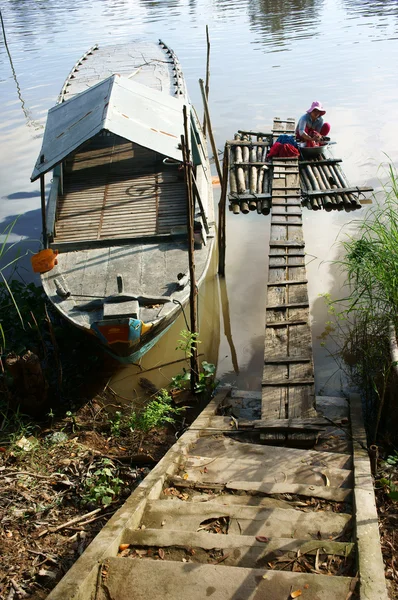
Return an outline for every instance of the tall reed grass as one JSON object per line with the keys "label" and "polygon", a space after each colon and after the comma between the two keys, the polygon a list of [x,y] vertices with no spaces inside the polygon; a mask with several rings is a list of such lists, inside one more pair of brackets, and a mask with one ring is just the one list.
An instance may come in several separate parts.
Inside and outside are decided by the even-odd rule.
{"label": "tall reed grass", "polygon": [[339,300],[339,308],[337,323],[333,328],[334,339],[339,338],[339,357],[343,360],[352,380],[362,393],[364,399],[365,413],[370,441],[375,443],[379,429],[379,424],[383,425],[385,434],[398,443],[398,411],[392,401],[391,388],[395,365],[390,357],[389,346],[389,327],[391,322],[398,331],[398,175],[394,166],[390,163],[387,167],[387,183],[383,185],[382,196],[368,212],[354,235],[342,241],[342,258],[338,261],[346,277],[346,296]]}

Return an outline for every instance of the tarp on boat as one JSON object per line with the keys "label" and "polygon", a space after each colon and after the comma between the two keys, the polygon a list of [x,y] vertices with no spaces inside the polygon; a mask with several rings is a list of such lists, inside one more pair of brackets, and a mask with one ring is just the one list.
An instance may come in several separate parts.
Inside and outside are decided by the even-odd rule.
{"label": "tarp on boat", "polygon": [[130,80],[119,75],[112,76],[65,102],[57,105],[49,111],[41,150],[31,177],[32,182],[51,169],[84,143],[104,129],[123,138],[155,151],[167,157],[182,161],[182,152],[180,146],[181,136],[184,132],[183,119],[183,111],[184,101]]}

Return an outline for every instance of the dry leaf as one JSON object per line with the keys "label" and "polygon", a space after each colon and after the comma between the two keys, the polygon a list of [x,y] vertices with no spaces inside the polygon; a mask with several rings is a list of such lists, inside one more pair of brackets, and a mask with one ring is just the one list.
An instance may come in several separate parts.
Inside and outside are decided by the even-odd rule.
{"label": "dry leaf", "polygon": [[330,487],[330,482],[326,474],[327,473],[322,473],[322,474],[325,479],[325,483],[327,487]]}
{"label": "dry leaf", "polygon": [[161,523],[162,528],[166,523],[166,520],[163,520]]}
{"label": "dry leaf", "polygon": [[265,573],[262,577],[262,579],[268,579],[268,575],[266,574]]}
{"label": "dry leaf", "polygon": [[258,542],[267,543],[269,542],[269,538],[268,538],[264,536],[256,536],[255,538]]}
{"label": "dry leaf", "polygon": [[291,596],[292,599],[296,598],[302,595],[302,591],[298,589],[298,590],[291,592],[290,596]]}
{"label": "dry leaf", "polygon": [[188,472],[187,474],[186,472],[183,476],[183,479],[186,480],[189,478]]}
{"label": "dry leaf", "polygon": [[163,549],[164,548],[159,548],[158,553],[159,556],[161,560],[164,560],[165,558],[165,553]]}
{"label": "dry leaf", "polygon": [[129,548],[130,546],[130,544],[126,543],[122,544],[119,545],[119,550],[120,552],[125,550]]}
{"label": "dry leaf", "polygon": [[309,584],[308,583],[303,586],[305,588],[303,589],[308,589],[309,588]]}

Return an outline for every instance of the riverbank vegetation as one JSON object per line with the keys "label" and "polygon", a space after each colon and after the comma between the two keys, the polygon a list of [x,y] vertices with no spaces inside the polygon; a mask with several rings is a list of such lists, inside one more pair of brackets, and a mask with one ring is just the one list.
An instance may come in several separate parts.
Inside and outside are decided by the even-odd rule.
{"label": "riverbank vegetation", "polygon": [[338,350],[335,354],[336,359],[362,397],[369,445],[376,457],[373,463],[383,551],[386,568],[386,576],[390,583],[391,597],[398,598],[398,567],[396,567],[397,547],[394,536],[398,496],[398,406],[396,390],[398,383],[397,341],[398,321],[398,177],[394,165],[387,166],[388,176],[387,184],[383,186],[382,197],[368,213],[359,225],[355,235],[342,241],[342,256],[339,263],[346,280],[343,297],[338,299],[326,298],[331,316],[323,336],[327,346],[327,338],[331,337]]}
{"label": "riverbank vegetation", "polygon": [[10,229],[3,236],[6,241],[0,248],[0,549],[2,557],[0,568],[0,597],[44,599],[93,538],[194,418],[214,389],[214,366],[202,360],[195,397],[190,392],[189,353],[198,342],[197,336],[181,331],[179,346],[182,357],[177,366],[186,365],[164,388],[157,389],[143,371],[138,377],[134,402],[117,394],[109,384],[110,376],[118,368],[90,338],[61,319],[46,301],[42,288],[32,283],[25,283],[16,270],[6,277],[4,267],[10,265],[5,251]]}

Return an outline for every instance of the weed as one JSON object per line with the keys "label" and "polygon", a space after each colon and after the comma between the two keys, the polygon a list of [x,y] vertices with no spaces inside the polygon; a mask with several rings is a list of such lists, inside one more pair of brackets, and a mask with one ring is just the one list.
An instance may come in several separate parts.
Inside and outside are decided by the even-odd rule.
{"label": "weed", "polygon": [[115,497],[119,495],[123,481],[118,476],[118,470],[114,464],[110,459],[103,458],[98,469],[90,476],[85,479],[84,487],[83,502],[99,504],[106,506],[110,504]]}
{"label": "weed", "polygon": [[175,423],[175,417],[183,412],[186,409],[174,407],[172,398],[167,390],[161,389],[156,397],[150,401],[143,411],[139,412],[133,412],[129,420],[129,427],[133,430],[137,429],[146,432],[156,427],[162,426],[166,424],[171,424]]}
{"label": "weed", "polygon": [[195,388],[195,393],[202,393],[208,391],[213,392],[218,383],[215,380],[215,375],[216,369],[215,365],[206,361],[202,361],[201,367],[202,369],[199,374],[199,378]]}
{"label": "weed", "polygon": [[124,420],[121,411],[116,411],[113,417],[114,418],[110,417],[109,422],[110,420],[110,426],[111,434],[116,437],[120,437],[123,427],[123,422]]}
{"label": "weed", "polygon": [[201,343],[198,339],[198,332],[191,332],[187,330],[182,330],[180,333],[181,338],[178,342],[176,350],[182,350],[185,354],[186,357],[192,357],[194,349],[197,349],[197,345]]}
{"label": "weed", "polygon": [[182,373],[172,377],[171,380],[171,388],[177,390],[182,390],[186,389],[187,384],[189,384],[190,380],[190,373],[184,368]]}

